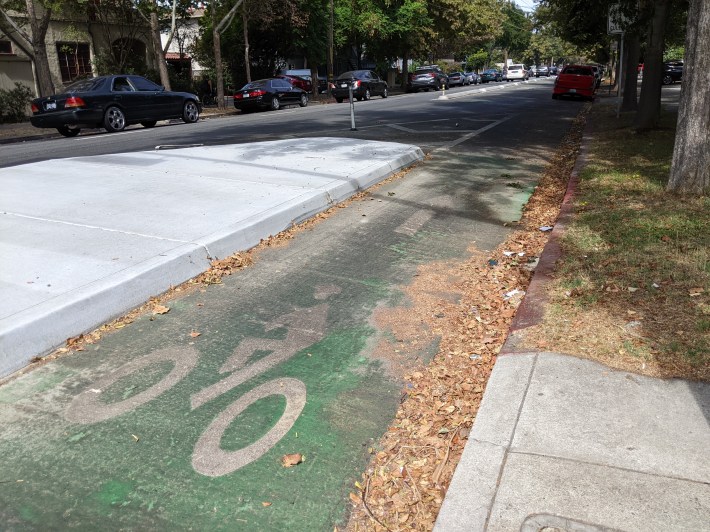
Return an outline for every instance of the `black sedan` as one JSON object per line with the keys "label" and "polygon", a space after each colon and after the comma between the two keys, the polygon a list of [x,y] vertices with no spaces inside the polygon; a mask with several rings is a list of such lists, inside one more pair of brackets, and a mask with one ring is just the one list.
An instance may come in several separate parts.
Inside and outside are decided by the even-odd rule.
{"label": "black sedan", "polygon": [[284,79],[278,78],[268,78],[250,82],[234,94],[234,107],[244,112],[248,112],[259,109],[264,109],[277,110],[285,106],[296,105],[303,107],[307,106],[309,101],[308,93],[301,89],[292,85]]}
{"label": "black sedan", "polygon": [[180,118],[187,123],[197,122],[201,111],[201,105],[198,97],[190,93],[166,91],[163,87],[143,77],[132,75],[111,75],[80,80],[70,85],[61,93],[32,100],[31,106],[33,114],[30,118],[32,125],[39,128],[56,128],[63,136],[72,137],[78,135],[82,128],[104,128],[109,132],[122,131],[126,126],[139,123],[147,128],[154,127],[158,120]]}
{"label": "black sedan", "polygon": [[388,97],[388,84],[383,80],[374,72],[367,70],[357,70],[343,73],[335,80],[331,89],[332,95],[339,104],[344,100],[349,98],[349,88],[352,84],[352,91],[353,97],[359,101],[366,100],[370,100],[373,95],[380,95],[383,99]]}
{"label": "black sedan", "polygon": [[672,84],[677,81],[682,81],[683,71],[684,64],[683,61],[671,61],[664,64],[664,67],[662,79],[662,84],[667,85]]}

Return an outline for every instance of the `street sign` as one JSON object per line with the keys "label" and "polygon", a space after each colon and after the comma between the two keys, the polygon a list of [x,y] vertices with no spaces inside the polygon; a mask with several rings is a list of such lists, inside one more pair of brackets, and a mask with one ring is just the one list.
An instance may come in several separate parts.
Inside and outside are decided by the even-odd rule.
{"label": "street sign", "polygon": [[619,4],[613,4],[609,6],[608,19],[608,35],[623,35],[627,26],[631,21],[621,13]]}

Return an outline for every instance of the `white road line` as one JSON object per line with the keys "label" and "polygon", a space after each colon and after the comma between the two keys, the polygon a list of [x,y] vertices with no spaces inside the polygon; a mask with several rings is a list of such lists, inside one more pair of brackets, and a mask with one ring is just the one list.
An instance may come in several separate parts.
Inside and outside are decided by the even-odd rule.
{"label": "white road line", "polygon": [[488,130],[493,128],[510,119],[518,115],[511,115],[506,117],[484,127],[471,133],[469,133],[458,139],[449,143],[444,144],[441,148],[436,148],[433,152],[443,151],[447,151],[451,148],[468,140]]}

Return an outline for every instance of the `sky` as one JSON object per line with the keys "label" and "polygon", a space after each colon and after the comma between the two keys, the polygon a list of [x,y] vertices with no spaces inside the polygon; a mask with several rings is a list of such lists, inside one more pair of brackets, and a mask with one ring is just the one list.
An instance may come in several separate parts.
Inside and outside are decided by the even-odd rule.
{"label": "sky", "polygon": [[535,4],[534,0],[514,0],[515,4],[527,13],[529,13],[535,10]]}

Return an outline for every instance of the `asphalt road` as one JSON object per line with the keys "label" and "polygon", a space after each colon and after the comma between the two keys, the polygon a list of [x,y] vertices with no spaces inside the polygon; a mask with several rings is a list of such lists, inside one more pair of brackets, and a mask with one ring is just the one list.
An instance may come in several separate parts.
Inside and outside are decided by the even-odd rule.
{"label": "asphalt road", "polygon": [[[413,304],[404,290],[422,266],[468,257],[472,245],[483,251],[497,246],[507,235],[506,221],[517,219],[546,162],[580,109],[581,103],[550,100],[551,80],[485,91],[454,89],[446,101],[429,92],[357,104],[358,131],[350,131],[348,105],[330,105],[210,120],[199,123],[4,146],[3,155],[17,161],[147,149],[163,144],[218,144],[314,135],[352,136],[420,144],[432,156],[405,175],[299,234],[286,245],[263,251],[254,265],[216,285],[170,302],[169,314],[143,317],[104,338],[99,344],[44,365],[0,387],[0,519],[5,529],[304,530],[332,530],[348,520],[348,494],[394,415],[400,399],[405,371],[436,354],[438,341],[432,331],[420,330],[420,342],[401,361],[393,348],[384,357],[381,342],[397,345],[396,332],[376,319],[377,311],[410,312]],[[283,467],[282,456],[299,453],[305,460],[295,467]],[[453,287],[432,296],[455,299]]]}
{"label": "asphalt road", "polygon": [[428,152],[477,129],[486,121],[515,115],[515,121],[534,129],[544,129],[546,123],[575,113],[581,103],[571,101],[555,102],[550,99],[552,78],[539,78],[526,83],[497,83],[455,88],[446,92],[448,100],[441,100],[439,91],[391,96],[388,100],[377,97],[367,102],[355,102],[357,132],[351,132],[350,109],[348,103],[323,105],[312,104],[305,108],[291,107],[275,112],[264,112],[207,119],[195,124],[172,123],[162,122],[151,130],[135,125],[120,133],[109,134],[102,130],[74,138],[46,139],[5,145],[0,163],[3,167],[57,158],[152,150],[159,146],[203,144],[207,145],[241,143],[309,136],[338,136],[397,141],[416,144]]}

